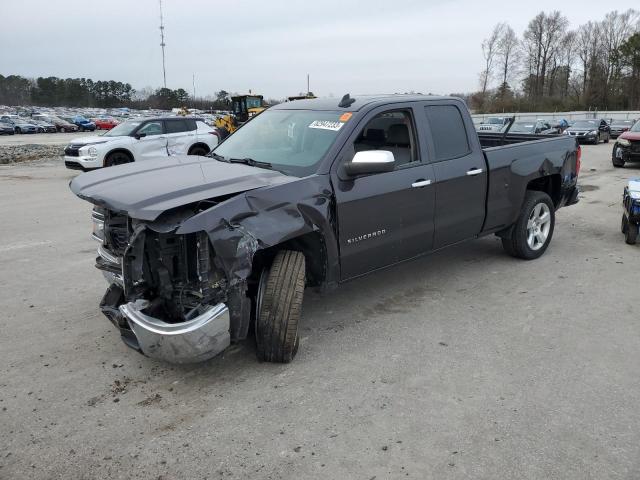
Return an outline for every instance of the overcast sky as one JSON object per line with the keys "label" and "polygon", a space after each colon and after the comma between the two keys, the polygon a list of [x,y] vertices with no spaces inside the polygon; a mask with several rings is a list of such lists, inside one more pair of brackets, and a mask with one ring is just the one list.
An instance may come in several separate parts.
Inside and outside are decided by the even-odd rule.
{"label": "overcast sky", "polygon": [[[280,98],[306,90],[306,73],[311,75],[311,91],[320,96],[360,93],[384,93],[412,91],[443,94],[472,91],[478,87],[478,73],[482,68],[481,43],[498,21],[508,22],[520,36],[531,18],[540,11],[558,9],[569,18],[573,28],[589,20],[600,20],[612,9],[624,10],[640,6],[636,0],[603,1],[579,0],[548,1],[436,0],[328,0],[316,1],[238,0],[234,1],[194,0],[163,0],[166,42],[167,87],[192,90],[192,75],[195,74],[196,96],[203,96],[222,89],[232,92],[253,91],[272,98]],[[77,77],[128,82],[136,89],[162,86],[162,67],[160,43],[158,0],[108,0],[100,2],[88,0],[0,0],[0,73],[5,75]]]}

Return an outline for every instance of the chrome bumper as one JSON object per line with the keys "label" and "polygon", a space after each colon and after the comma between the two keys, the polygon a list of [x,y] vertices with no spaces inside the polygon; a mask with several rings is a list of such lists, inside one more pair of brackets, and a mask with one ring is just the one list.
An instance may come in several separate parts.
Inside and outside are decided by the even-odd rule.
{"label": "chrome bumper", "polygon": [[230,323],[228,307],[222,303],[208,307],[206,311],[194,319],[182,323],[170,324],[156,318],[149,316],[142,312],[149,305],[145,299],[120,305],[119,310],[127,320],[138,342],[140,348],[146,356],[172,363],[193,363],[207,360],[220,353],[230,345]]}

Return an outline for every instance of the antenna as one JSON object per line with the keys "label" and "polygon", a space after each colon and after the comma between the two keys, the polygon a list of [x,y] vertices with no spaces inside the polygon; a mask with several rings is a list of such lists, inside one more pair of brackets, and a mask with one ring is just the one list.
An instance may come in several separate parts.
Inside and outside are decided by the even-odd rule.
{"label": "antenna", "polygon": [[162,49],[162,58],[163,72],[164,88],[167,88],[166,79],[165,55],[165,47],[166,45],[164,41],[164,26],[163,21],[162,4],[162,0],[159,0],[160,14],[160,23],[161,43],[160,45]]}

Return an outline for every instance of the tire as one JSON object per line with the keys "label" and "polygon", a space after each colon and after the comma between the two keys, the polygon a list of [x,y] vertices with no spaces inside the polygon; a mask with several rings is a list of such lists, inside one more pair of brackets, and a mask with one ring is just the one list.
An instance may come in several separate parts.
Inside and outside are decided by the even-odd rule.
{"label": "tire", "polygon": [[210,152],[209,151],[209,150],[202,146],[198,145],[195,146],[194,146],[188,151],[188,155],[196,155],[203,156]]}
{"label": "tire", "polygon": [[21,129],[22,128],[16,127],[15,132],[15,133],[20,134],[22,134],[23,133]]}
{"label": "tire", "polygon": [[607,143],[608,144],[610,140],[610,134],[607,134],[606,139],[605,137],[604,143]]}
{"label": "tire", "polygon": [[625,163],[625,161],[621,159],[616,158],[614,155],[612,158],[612,162],[613,166],[617,168],[621,168],[624,167]]}
{"label": "tire", "polygon": [[628,222],[626,227],[625,238],[625,242],[630,245],[635,245],[636,243],[637,238],[638,234],[638,224],[632,222]]}
{"label": "tire", "polygon": [[98,130],[101,130],[101,127],[100,126],[96,126],[97,131]]}
{"label": "tire", "polygon": [[502,239],[502,244],[505,251],[512,256],[527,260],[532,260],[540,257],[547,249],[553,235],[555,223],[555,208],[550,196],[543,192],[527,190],[521,212],[512,229],[510,237]]}
{"label": "tire", "polygon": [[600,133],[598,133],[595,140],[594,141],[594,145],[598,145],[600,142]]}
{"label": "tire", "polygon": [[283,363],[291,362],[297,352],[299,343],[298,328],[301,312],[306,276],[304,255],[297,251],[284,250],[277,253],[270,267],[265,269],[262,273],[256,303],[256,323],[255,327],[258,358],[263,361]]}
{"label": "tire", "polygon": [[61,133],[66,133],[66,129],[63,127],[61,127],[60,130]]}
{"label": "tire", "polygon": [[104,161],[104,167],[110,167],[120,165],[133,162],[133,160],[130,155],[124,152],[120,151],[116,151],[111,153],[107,155]]}
{"label": "tire", "polygon": [[625,214],[623,212],[622,216],[621,227],[621,232],[622,234],[626,234],[627,232],[628,221]]}

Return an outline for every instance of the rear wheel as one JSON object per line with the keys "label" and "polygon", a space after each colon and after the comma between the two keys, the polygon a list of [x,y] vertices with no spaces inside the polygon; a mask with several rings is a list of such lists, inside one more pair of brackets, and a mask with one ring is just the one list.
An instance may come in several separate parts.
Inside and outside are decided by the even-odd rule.
{"label": "rear wheel", "polygon": [[621,227],[621,232],[622,234],[626,234],[627,231],[628,221],[625,214],[623,212],[622,216]]}
{"label": "rear wheel", "polygon": [[296,251],[284,250],[277,253],[270,267],[263,270],[260,281],[256,302],[256,323],[255,327],[257,348],[257,355],[260,360],[272,362],[287,363],[291,361],[297,352],[299,343],[298,332],[298,326],[301,315],[302,305],[305,283],[305,259],[303,253]]}
{"label": "rear wheel", "polygon": [[105,159],[104,164],[105,167],[109,167],[129,163],[133,161],[133,159],[127,153],[118,151],[109,154]]}
{"label": "rear wheel", "polygon": [[638,234],[638,224],[631,222],[627,222],[625,234],[625,242],[630,245],[632,245],[636,244],[636,242]]}
{"label": "rear wheel", "polygon": [[555,222],[555,208],[551,199],[546,193],[528,190],[526,194],[524,203],[520,214],[512,229],[511,236],[502,240],[503,247],[507,253],[515,257],[530,260],[538,258],[545,252],[552,238]]}
{"label": "rear wheel", "polygon": [[604,143],[609,143],[610,138],[610,134],[607,134],[605,138]]}

